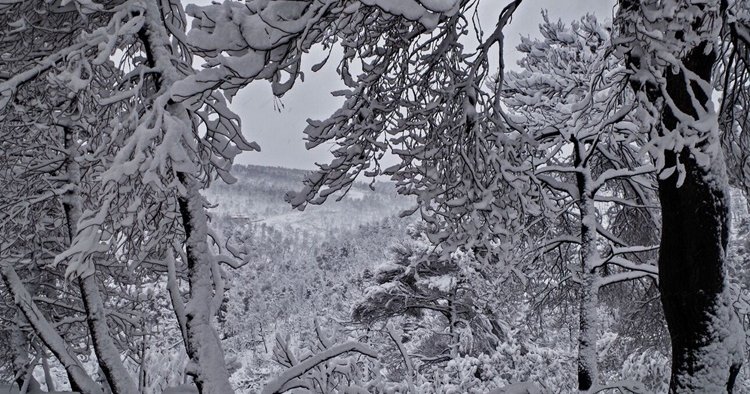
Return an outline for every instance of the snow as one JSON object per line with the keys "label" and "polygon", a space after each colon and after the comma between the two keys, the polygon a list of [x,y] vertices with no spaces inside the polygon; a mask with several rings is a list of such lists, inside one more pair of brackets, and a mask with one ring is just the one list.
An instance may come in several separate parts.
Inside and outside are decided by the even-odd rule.
{"label": "snow", "polygon": [[[404,17],[408,19],[417,21],[421,23],[429,29],[435,28],[437,24],[439,15],[431,12],[416,0],[361,0],[361,3],[372,6],[376,6],[391,14]],[[454,8],[457,1],[448,0],[443,2],[450,6],[445,8],[447,12]],[[430,5],[436,5],[434,3]]]}
{"label": "snow", "polygon": [[424,285],[428,288],[437,290],[443,292],[448,292],[456,286],[456,280],[455,276],[449,275],[445,275],[441,276],[437,276],[425,278],[421,279],[419,282]]}
{"label": "snow", "polygon": [[359,342],[348,342],[338,345],[332,346],[325,350],[300,362],[295,364],[284,372],[277,378],[266,385],[261,393],[264,394],[271,394],[282,393],[294,387],[300,387],[301,382],[298,379],[307,372],[323,362],[338,356],[342,354],[351,352],[358,353],[371,358],[378,358],[377,352],[371,348]]}
{"label": "snow", "polygon": [[169,387],[164,390],[162,394],[197,394],[199,393],[195,386],[191,384],[186,384],[175,387]]}
{"label": "snow", "polygon": [[537,384],[526,382],[522,382],[520,383],[516,383],[500,388],[494,390],[487,394],[541,394],[542,391]]}

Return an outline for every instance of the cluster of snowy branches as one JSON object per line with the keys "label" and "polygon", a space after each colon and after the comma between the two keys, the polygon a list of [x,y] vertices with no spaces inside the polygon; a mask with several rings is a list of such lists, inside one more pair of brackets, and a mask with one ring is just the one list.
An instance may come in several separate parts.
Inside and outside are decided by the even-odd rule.
{"label": "cluster of snowy branches", "polygon": [[[16,330],[30,330],[47,349],[40,348],[35,360],[50,351],[66,369],[72,388],[82,392],[102,392],[103,388],[88,375],[77,355],[88,355],[89,342],[110,390],[120,393],[135,393],[139,391],[127,364],[139,363],[138,338],[148,334],[141,309],[147,290],[166,277],[197,386],[208,385],[210,392],[231,392],[220,343],[211,322],[223,298],[224,280],[220,262],[233,260],[214,255],[210,246],[204,199],[198,192],[216,178],[231,179],[228,173],[233,157],[243,150],[258,149],[241,136],[238,117],[229,110],[220,91],[211,92],[189,107],[172,100],[173,85],[193,73],[192,56],[185,41],[185,16],[179,1],[130,1],[113,4],[86,2],[16,2],[3,3],[3,73],[9,76],[0,83],[2,102],[3,185],[11,191],[3,196],[2,271],[10,296],[17,306]],[[30,382],[24,369],[34,365],[18,365],[17,377],[23,386]],[[79,292],[69,292],[66,281],[78,282]],[[45,299],[34,297],[40,288],[48,287]],[[71,307],[65,313],[53,313],[61,304]],[[188,282],[188,292],[183,295],[178,281]],[[17,271],[28,274],[22,280]]]}

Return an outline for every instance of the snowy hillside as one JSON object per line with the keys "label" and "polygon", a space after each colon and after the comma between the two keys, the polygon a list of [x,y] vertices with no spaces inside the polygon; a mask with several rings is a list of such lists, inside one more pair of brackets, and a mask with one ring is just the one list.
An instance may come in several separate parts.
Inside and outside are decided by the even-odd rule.
{"label": "snowy hillside", "polygon": [[351,190],[339,201],[332,199],[323,206],[309,206],[303,211],[296,210],[283,200],[287,192],[300,190],[303,186],[302,182],[307,171],[274,167],[234,165],[233,174],[238,180],[235,184],[229,185],[218,182],[205,192],[210,202],[217,205],[211,212],[220,220],[246,221],[281,229],[288,227],[298,230],[314,232],[356,228],[358,225],[380,220],[384,218],[397,215],[412,205],[411,200],[396,193],[393,184],[386,182],[376,182],[371,189],[369,184],[355,183]]}
{"label": "snowy hillside", "polygon": [[410,200],[397,194],[391,183],[379,182],[371,190],[367,184],[357,183],[341,201],[331,201],[323,206],[309,206],[304,211],[294,210],[283,200],[286,192],[301,189],[305,171],[273,167],[251,166],[236,166],[233,171],[238,181],[232,185],[218,184],[205,192],[209,201],[217,206],[210,211],[213,215],[211,226],[228,238],[231,245],[249,253],[248,264],[236,270],[227,271],[229,282],[228,301],[220,318],[220,330],[227,353],[239,360],[242,366],[233,376],[233,383],[244,392],[255,392],[271,377],[283,371],[273,357],[275,337],[289,335],[295,343],[309,342],[316,317],[329,326],[332,322],[351,320],[351,301],[361,297],[366,274],[388,259],[390,246],[403,237],[412,218],[399,218],[398,214],[409,207]]}

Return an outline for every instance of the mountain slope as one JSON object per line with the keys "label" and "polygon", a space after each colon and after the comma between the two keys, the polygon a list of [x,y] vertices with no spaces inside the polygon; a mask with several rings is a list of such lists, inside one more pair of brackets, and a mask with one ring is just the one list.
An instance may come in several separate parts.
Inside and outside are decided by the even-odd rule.
{"label": "mountain slope", "polygon": [[299,230],[312,231],[330,231],[334,229],[352,229],[361,224],[380,220],[397,214],[413,205],[408,198],[398,195],[393,184],[385,182],[375,182],[373,191],[366,183],[355,183],[349,192],[339,201],[332,197],[323,206],[309,206],[303,211],[294,210],[284,199],[286,192],[302,190],[304,177],[307,171],[274,167],[236,165],[233,169],[233,173],[238,179],[235,184],[229,185],[218,183],[211,187],[206,194],[209,201],[217,206],[210,211],[217,217],[224,217],[234,219],[244,219],[252,222],[263,223],[278,229],[289,227]]}
{"label": "mountain slope", "polygon": [[339,202],[332,198],[321,206],[309,206],[303,211],[294,210],[283,198],[287,192],[302,189],[305,171],[274,167],[236,166],[232,172],[238,180],[234,185],[217,184],[208,190],[206,197],[215,207],[211,209],[212,227],[234,247],[246,254],[247,264],[238,269],[225,271],[229,289],[219,317],[220,332],[227,355],[237,360],[241,366],[231,378],[239,392],[257,392],[270,377],[278,374],[283,370],[271,359],[276,336],[287,337],[296,344],[311,343],[315,318],[324,317],[323,321],[349,321],[352,301],[361,298],[364,279],[372,268],[383,263],[388,257],[390,246],[404,236],[406,227],[414,218],[397,218],[398,214],[411,206],[411,200],[396,193],[393,183],[377,182],[372,191],[368,184],[358,183]]}

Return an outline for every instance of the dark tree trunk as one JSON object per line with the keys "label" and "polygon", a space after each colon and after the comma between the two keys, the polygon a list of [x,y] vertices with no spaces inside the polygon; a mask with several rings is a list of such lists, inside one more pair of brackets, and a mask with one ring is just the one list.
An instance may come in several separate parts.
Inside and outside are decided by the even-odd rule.
{"label": "dark tree trunk", "polygon": [[[681,162],[685,165],[687,174],[681,187],[676,187],[676,175],[660,182],[659,189],[662,213],[662,235],[659,262],[661,299],[670,334],[672,347],[672,366],[670,392],[683,392],[700,389],[701,381],[694,382],[696,376],[700,376],[714,368],[729,368],[722,373],[710,372],[717,378],[725,380],[726,391],[731,393],[742,359],[731,356],[736,344],[731,343],[731,331],[728,338],[716,332],[717,324],[727,326],[732,330],[742,328],[730,323],[737,318],[725,293],[725,249],[727,244],[729,221],[729,206],[726,192],[707,181],[707,176],[696,164],[694,160],[681,153]],[[715,365],[718,361],[725,365]]]}
{"label": "dark tree trunk", "polygon": [[[659,181],[659,195],[662,214],[662,233],[659,261],[661,298],[672,344],[672,363],[670,392],[731,392],[742,361],[741,328],[728,296],[725,265],[729,226],[729,199],[725,165],[718,146],[717,120],[713,117],[709,94],[695,81],[687,83],[686,73],[678,68],[664,65],[664,81],[632,82],[633,89],[643,92],[646,101],[659,110],[658,135],[663,136],[673,132],[688,133],[702,137],[702,141],[692,148],[664,149],[664,169],[675,167],[678,163],[685,167]],[[686,71],[709,86],[717,55],[714,43],[719,37],[709,37],[704,33],[703,41],[684,53],[677,53]],[[720,4],[691,5],[706,12],[682,32],[670,32],[666,39],[679,42],[699,29],[705,29],[703,23],[721,23],[721,16],[709,7]],[[647,63],[640,57],[649,56],[646,45],[632,49],[628,54],[628,67],[633,71],[640,71]],[[620,0],[622,14],[638,15],[640,4],[637,0]],[[697,161],[694,152],[708,153],[711,162]],[[663,99],[672,101],[673,107],[663,103]],[[662,83],[663,91],[656,83]],[[624,32],[632,31],[625,26]]]}
{"label": "dark tree trunk", "polygon": [[[666,151],[666,167],[675,166],[678,158],[685,168],[685,178],[681,187],[677,185],[677,173],[659,182],[659,191],[662,213],[662,235],[659,261],[661,298],[672,342],[672,369],[670,391],[698,390],[692,378],[714,368],[729,368],[723,373],[727,392],[731,392],[741,364],[741,359],[732,360],[732,354],[707,356],[707,349],[716,344],[716,352],[733,352],[732,338],[716,334],[717,323],[732,329],[742,329],[730,323],[737,318],[726,294],[725,262],[730,223],[728,186],[723,163],[712,163],[712,173],[701,168],[687,149],[678,152]],[[700,111],[693,107],[693,97],[706,109],[709,98],[700,87],[686,85],[684,73],[668,70],[666,82],[667,92],[680,111],[698,120]],[[712,69],[716,58],[716,50],[706,52],[706,42],[689,52],[682,60],[685,67],[706,81],[710,81]],[[681,125],[669,107],[665,107],[662,116],[664,129],[671,132]],[[718,366],[716,356],[726,359],[726,365]]]}

